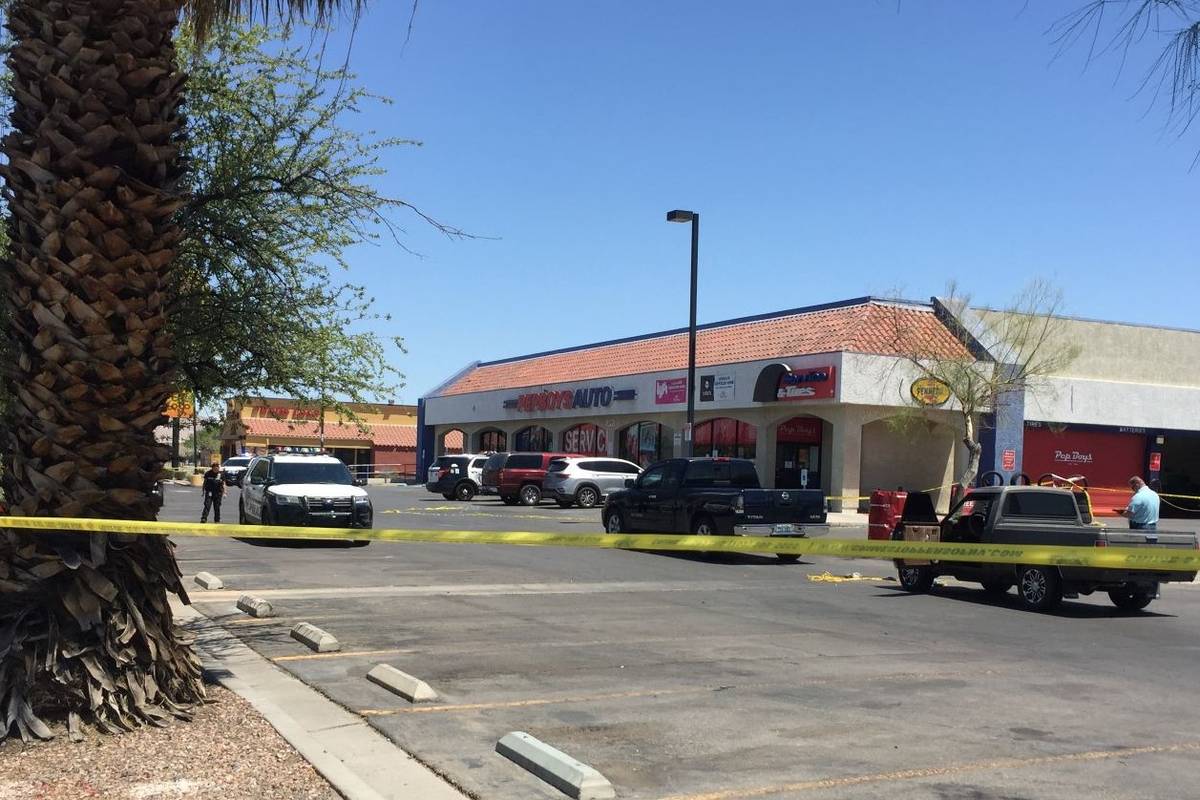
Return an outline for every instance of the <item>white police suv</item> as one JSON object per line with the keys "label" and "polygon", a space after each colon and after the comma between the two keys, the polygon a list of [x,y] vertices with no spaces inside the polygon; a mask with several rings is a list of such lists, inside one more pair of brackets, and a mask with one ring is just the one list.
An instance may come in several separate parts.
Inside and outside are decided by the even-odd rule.
{"label": "white police suv", "polygon": [[373,520],[373,510],[368,494],[352,476],[345,464],[335,457],[324,455],[301,455],[281,453],[255,457],[248,466],[241,482],[241,496],[239,500],[239,523],[246,524],[311,526],[350,528],[371,528]]}

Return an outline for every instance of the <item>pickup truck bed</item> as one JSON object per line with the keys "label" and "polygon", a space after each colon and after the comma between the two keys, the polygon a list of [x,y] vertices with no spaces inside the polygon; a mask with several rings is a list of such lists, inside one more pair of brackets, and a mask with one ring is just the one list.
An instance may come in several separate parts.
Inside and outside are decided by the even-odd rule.
{"label": "pickup truck bed", "polygon": [[[1155,547],[1197,549],[1196,534],[1116,529],[1082,522],[1074,493],[1069,490],[1029,486],[977,488],[955,506],[943,521],[937,520],[927,496],[916,493],[910,495],[896,538],[968,543],[1097,547]],[[985,564],[962,562],[897,562],[902,586],[911,591],[928,591],[938,575],[948,575],[964,581],[980,582],[986,591],[1002,595],[1015,585],[1022,603],[1030,610],[1046,610],[1056,607],[1063,598],[1106,591],[1115,605],[1126,610],[1142,609],[1158,596],[1160,582],[1193,581],[1196,572]]]}
{"label": "pickup truck bed", "polygon": [[[708,535],[769,536],[803,537],[827,533],[824,493],[819,490],[777,490],[761,488],[752,462],[741,459],[698,458],[666,460],[649,466],[636,481],[628,481],[625,489],[609,493],[602,517],[607,532],[660,532]],[[797,560],[797,556],[779,555],[782,560]]]}

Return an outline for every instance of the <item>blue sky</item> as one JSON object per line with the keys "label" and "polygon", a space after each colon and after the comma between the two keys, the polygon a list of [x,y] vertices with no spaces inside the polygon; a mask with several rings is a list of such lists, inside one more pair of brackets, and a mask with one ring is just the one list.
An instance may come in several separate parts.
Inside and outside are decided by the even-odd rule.
{"label": "blue sky", "polygon": [[[669,208],[690,208],[702,213],[699,318],[703,322],[871,294],[927,298],[955,279],[979,302],[1000,306],[1030,277],[1049,277],[1065,290],[1068,310],[1081,316],[1197,328],[1198,171],[1190,171],[1200,138],[1178,139],[1163,131],[1164,114],[1132,96],[1144,57],[1118,79],[1115,57],[1085,68],[1082,48],[1056,61],[1048,27],[1084,0],[971,2],[891,1],[688,3],[422,0],[409,46],[401,54],[411,3],[375,0],[359,27],[349,56],[364,85],[394,99],[353,124],[424,142],[388,156],[383,188],[442,220],[489,239],[450,242],[413,219],[403,219],[418,259],[390,245],[355,247],[351,279],[370,287],[410,351],[395,358],[409,384],[398,400],[410,402],[467,363],[686,325],[688,229],[663,221]],[[345,52],[345,28],[329,44]]]}

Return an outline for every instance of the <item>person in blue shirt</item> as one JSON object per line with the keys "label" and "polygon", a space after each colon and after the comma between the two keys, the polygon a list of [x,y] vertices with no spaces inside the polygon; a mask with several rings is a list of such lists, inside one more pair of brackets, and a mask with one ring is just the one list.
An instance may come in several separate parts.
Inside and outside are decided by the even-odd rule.
{"label": "person in blue shirt", "polygon": [[1130,478],[1129,483],[1130,488],[1134,493],[1127,507],[1120,513],[1129,519],[1129,528],[1136,530],[1156,530],[1159,518],[1160,500],[1158,494],[1148,487],[1143,479],[1137,476]]}

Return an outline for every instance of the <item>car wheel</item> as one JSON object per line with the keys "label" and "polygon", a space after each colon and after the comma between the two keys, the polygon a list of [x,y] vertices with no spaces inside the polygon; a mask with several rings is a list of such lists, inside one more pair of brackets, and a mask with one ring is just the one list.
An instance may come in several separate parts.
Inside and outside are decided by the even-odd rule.
{"label": "car wheel", "polygon": [[260,524],[265,525],[274,525],[273,516],[270,506],[266,504],[264,504],[261,511],[261,517]]}
{"label": "car wheel", "polygon": [[444,499],[452,501],[456,499],[456,494],[453,492],[443,492],[442,495]]}
{"label": "car wheel", "polygon": [[1056,570],[1047,567],[1035,566],[1028,566],[1020,569],[1017,585],[1018,596],[1026,609],[1034,611],[1047,611],[1056,607],[1062,602],[1063,592],[1060,578]]}
{"label": "car wheel", "polygon": [[907,591],[913,593],[926,593],[931,590],[935,577],[931,569],[926,566],[903,565],[898,568],[898,575],[900,586]]}
{"label": "car wheel", "polygon": [[777,553],[776,555],[778,560],[784,563],[795,563],[799,562],[801,556],[798,554]]}
{"label": "car wheel", "polygon": [[700,516],[694,520],[691,531],[693,535],[708,536],[718,535],[713,521],[708,516]]}
{"label": "car wheel", "polygon": [[604,526],[607,533],[612,534],[617,534],[630,532],[626,527],[623,515],[620,511],[614,510],[607,514],[604,520]]}
{"label": "car wheel", "polygon": [[537,506],[541,501],[542,495],[540,488],[534,484],[530,484],[522,487],[519,494],[520,503],[526,506]]}
{"label": "car wheel", "polygon": [[583,486],[576,492],[575,501],[581,508],[593,508],[599,503],[599,493],[593,486]]}
{"label": "car wheel", "polygon": [[1110,599],[1117,608],[1127,611],[1135,611],[1142,610],[1154,600],[1157,594],[1157,588],[1149,588],[1132,585],[1125,586],[1108,592]]}
{"label": "car wheel", "polygon": [[454,495],[459,501],[468,502],[472,500],[476,492],[474,485],[469,482],[464,481],[456,486]]}
{"label": "car wheel", "polygon": [[981,581],[983,590],[988,594],[997,595],[1005,595],[1012,587],[1014,583],[1010,580],[999,578],[989,578]]}
{"label": "car wheel", "polygon": [[248,524],[243,503],[239,499],[238,516],[238,523],[242,525]]}

